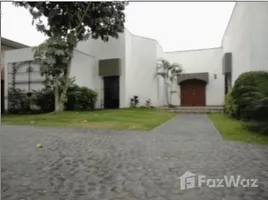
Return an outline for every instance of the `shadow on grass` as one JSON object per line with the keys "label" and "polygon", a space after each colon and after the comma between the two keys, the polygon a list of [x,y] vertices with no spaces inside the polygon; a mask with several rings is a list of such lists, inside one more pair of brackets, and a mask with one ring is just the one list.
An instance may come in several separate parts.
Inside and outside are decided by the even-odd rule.
{"label": "shadow on grass", "polygon": [[210,118],[216,127],[222,135],[224,139],[236,141],[240,141],[254,143],[264,144],[268,144],[268,127],[267,122],[261,121],[263,122],[238,120],[230,117],[223,113],[213,113],[209,114]]}
{"label": "shadow on grass", "polygon": [[268,136],[268,122],[253,122],[245,124],[245,128],[252,132],[253,132],[260,135]]}

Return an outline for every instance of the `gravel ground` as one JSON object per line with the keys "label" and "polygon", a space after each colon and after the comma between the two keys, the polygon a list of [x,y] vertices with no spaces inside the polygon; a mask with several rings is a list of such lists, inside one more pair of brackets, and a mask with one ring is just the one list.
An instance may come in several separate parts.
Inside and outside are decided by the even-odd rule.
{"label": "gravel ground", "polygon": [[[0,129],[1,133],[2,200],[135,200],[193,200],[198,199],[211,200],[268,200],[268,146],[227,141],[223,140],[206,115],[198,114],[181,114],[149,132],[141,131],[91,130],[63,128],[20,126],[1,125]],[[182,190],[179,177],[187,171],[189,171],[197,175],[203,175],[207,178],[221,178],[232,175],[238,176],[242,178],[257,179],[258,188],[244,187],[230,187],[212,188],[205,186]],[[43,144],[43,148],[36,148],[37,143]]]}

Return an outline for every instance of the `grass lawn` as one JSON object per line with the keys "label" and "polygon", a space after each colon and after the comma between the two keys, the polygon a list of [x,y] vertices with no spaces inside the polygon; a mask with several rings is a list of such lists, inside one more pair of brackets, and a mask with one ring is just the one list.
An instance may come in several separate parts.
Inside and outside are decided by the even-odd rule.
{"label": "grass lawn", "polygon": [[45,126],[57,126],[72,127],[104,129],[115,129],[138,130],[149,130],[172,118],[176,114],[167,111],[154,109],[119,109],[117,110],[100,110],[89,112],[81,112],[67,111],[60,113],[55,114],[55,113],[32,115],[4,115],[2,118],[2,122],[5,124],[30,125]]}
{"label": "grass lawn", "polygon": [[222,135],[225,139],[231,140],[248,142],[264,144],[268,144],[268,134],[261,134],[260,132],[249,129],[249,127],[252,127],[256,124],[249,122],[245,122],[233,119],[224,114],[220,113],[214,114],[214,113],[209,115],[209,116],[211,120]]}

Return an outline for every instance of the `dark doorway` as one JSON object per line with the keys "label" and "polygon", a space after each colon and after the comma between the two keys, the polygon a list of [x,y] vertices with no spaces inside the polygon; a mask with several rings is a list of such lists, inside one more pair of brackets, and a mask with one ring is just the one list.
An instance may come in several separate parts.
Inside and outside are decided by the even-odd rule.
{"label": "dark doorway", "polygon": [[232,86],[231,85],[231,81],[232,83],[231,78],[231,73],[225,73],[224,75],[224,79],[225,93],[226,95],[228,93]]}
{"label": "dark doorway", "polygon": [[195,80],[188,80],[181,82],[180,86],[181,88],[181,106],[205,106],[206,104],[206,92],[205,94],[206,83],[203,81],[193,79]]}
{"label": "dark doorway", "polygon": [[109,77],[105,77],[103,78],[104,82],[104,108],[107,109],[112,109],[119,108],[119,76],[111,76]]}
{"label": "dark doorway", "polygon": [[4,101],[5,103],[4,96],[4,80],[1,80],[1,113],[4,113],[4,108],[5,110],[4,105]]}

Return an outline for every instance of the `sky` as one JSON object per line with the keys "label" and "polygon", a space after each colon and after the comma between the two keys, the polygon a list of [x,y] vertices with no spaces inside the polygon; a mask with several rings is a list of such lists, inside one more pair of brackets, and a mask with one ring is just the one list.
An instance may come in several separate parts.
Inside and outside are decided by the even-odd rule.
{"label": "sky", "polygon": [[[132,2],[125,8],[126,18],[125,27],[133,34],[155,39],[158,41],[165,51],[174,51],[194,49],[218,47],[221,46],[221,40],[231,15],[235,2]],[[44,41],[45,37],[42,33],[38,32],[32,24],[32,17],[26,9],[16,7],[10,2],[2,2],[1,10],[1,36],[30,46],[34,46],[39,44]]]}

